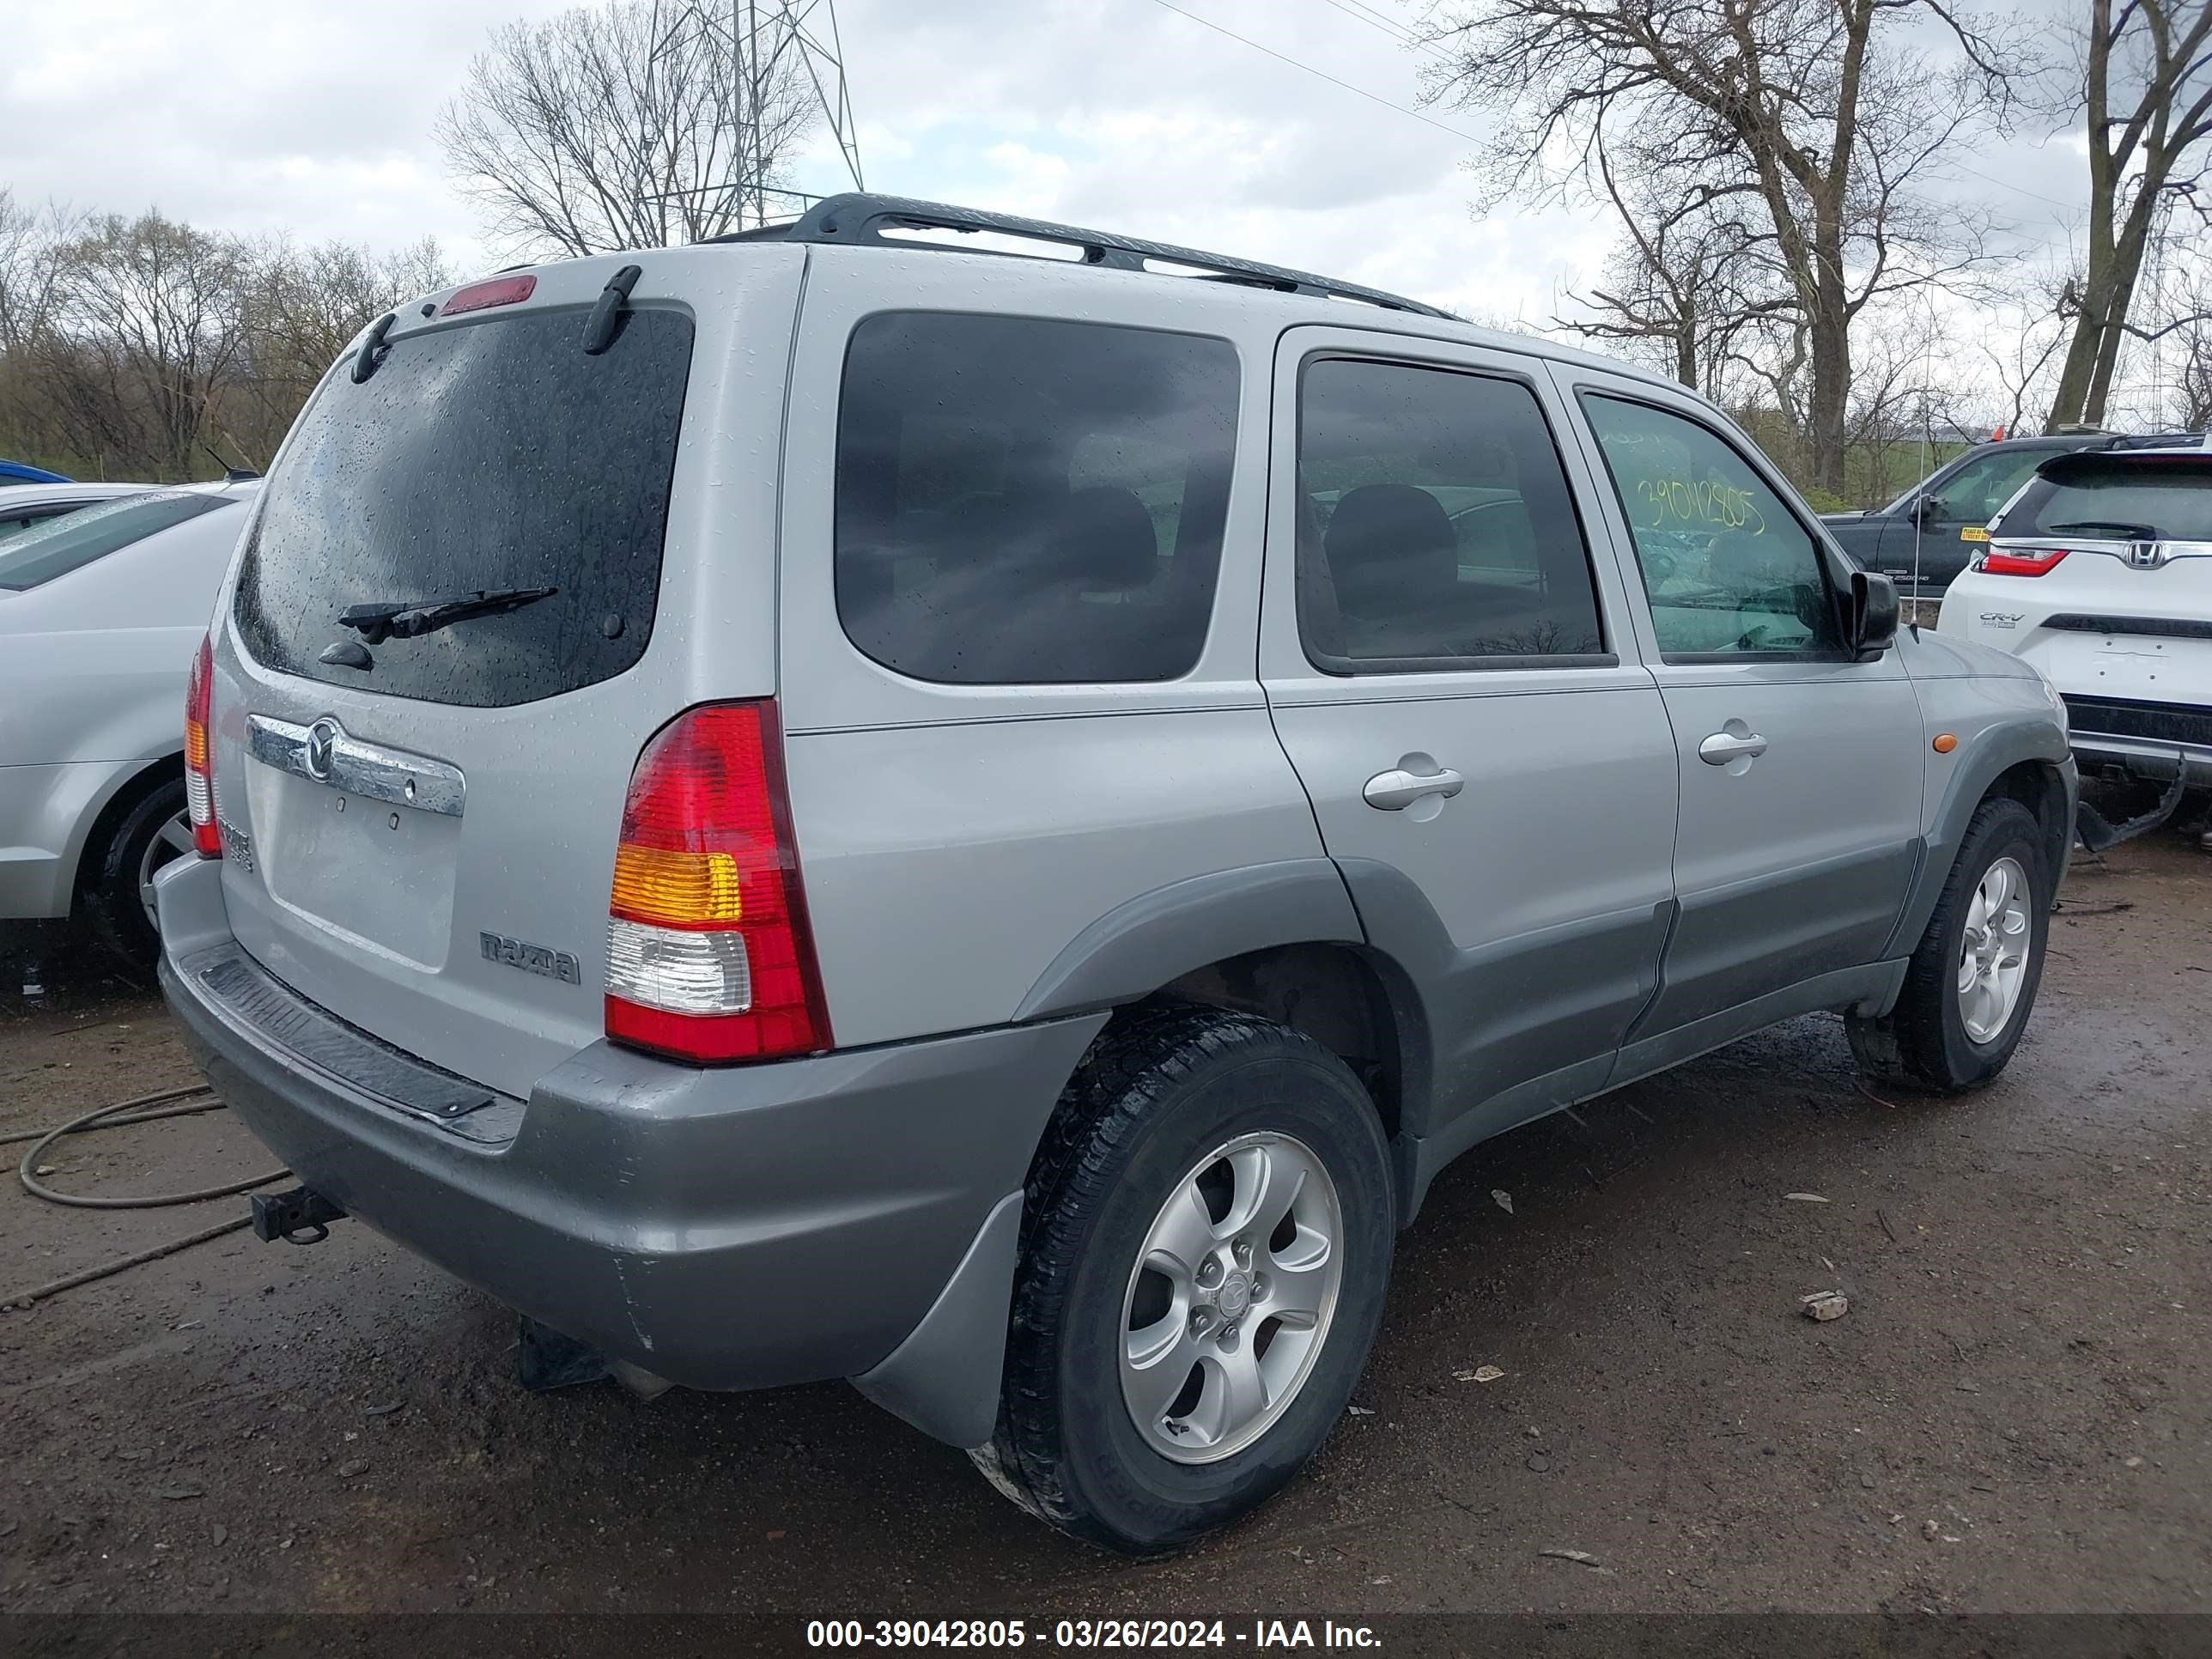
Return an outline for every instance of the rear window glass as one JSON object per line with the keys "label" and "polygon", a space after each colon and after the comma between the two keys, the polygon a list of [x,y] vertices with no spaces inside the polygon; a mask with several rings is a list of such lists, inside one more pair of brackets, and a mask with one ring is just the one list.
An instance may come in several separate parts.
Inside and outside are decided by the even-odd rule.
{"label": "rear window glass", "polygon": [[154,493],[121,497],[34,522],[6,538],[0,547],[0,589],[27,590],[77,569],[158,532],[234,503],[232,498],[196,491]]}
{"label": "rear window glass", "polygon": [[2212,541],[2212,456],[2123,461],[2101,456],[2074,458],[2051,466],[2050,475],[2037,478],[1992,529],[2009,537],[2078,535],[2092,538]]}
{"label": "rear window glass", "polygon": [[[603,681],[632,666],[645,653],[654,620],[669,495],[694,333],[690,318],[667,309],[632,312],[611,349],[595,357],[581,350],[584,313],[574,309],[525,313],[402,339],[364,385],[341,367],[303,416],[265,489],[266,506],[242,562],[234,615],[249,653],[279,671],[397,696],[482,708],[525,703]],[[337,620],[352,605],[435,605],[486,592],[550,587],[554,593],[518,607],[368,645],[374,665],[365,671],[319,661],[326,647],[362,638]]]}
{"label": "rear window glass", "polygon": [[1199,658],[1212,608],[1235,440],[1238,369],[1235,349],[1218,339],[1047,319],[894,313],[869,319],[854,331],[846,362],[838,432],[835,577],[838,614],[849,639],[872,659],[913,678],[944,683],[1022,684],[1163,680],[1190,672]]}

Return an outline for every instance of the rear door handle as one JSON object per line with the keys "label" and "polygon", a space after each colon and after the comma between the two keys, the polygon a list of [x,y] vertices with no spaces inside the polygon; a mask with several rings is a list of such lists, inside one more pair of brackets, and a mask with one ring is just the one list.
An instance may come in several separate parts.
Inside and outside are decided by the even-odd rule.
{"label": "rear door handle", "polygon": [[1465,782],[1461,774],[1449,768],[1440,768],[1431,772],[1419,773],[1401,769],[1384,771],[1369,779],[1363,788],[1363,798],[1370,806],[1387,811],[1401,811],[1424,799],[1433,796],[1449,799],[1461,793]]}
{"label": "rear door handle", "polygon": [[1747,731],[1739,732],[1724,730],[1709,736],[1699,744],[1698,753],[1704,762],[1713,766],[1726,766],[1735,760],[1754,758],[1765,753],[1768,745],[1763,736]]}

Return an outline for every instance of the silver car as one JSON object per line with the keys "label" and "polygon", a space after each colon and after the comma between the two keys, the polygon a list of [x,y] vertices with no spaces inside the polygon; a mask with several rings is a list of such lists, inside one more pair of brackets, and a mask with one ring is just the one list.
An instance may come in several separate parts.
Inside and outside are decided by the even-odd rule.
{"label": "silver car", "polygon": [[[536,266],[409,303],[354,343],[286,439],[215,609],[185,706],[198,849],[158,878],[166,994],[214,1085],[305,1184],[254,1200],[260,1235],[306,1241],[354,1214],[520,1310],[526,1382],[617,1373],[726,1390],[835,1377],[975,1460],[1002,1492],[1069,1533],[1128,1551],[1168,1548],[1235,1517],[1288,1480],[1341,1416],[1380,1323],[1394,1243],[1447,1162],[1489,1137],[1801,1013],[1838,1010],[1875,1075],[1934,1092],[1984,1085],[2010,1060],[2033,1005],[2075,782],[2054,698],[2017,659],[1933,635],[1902,635],[1888,581],[1853,569],[1797,495],[1721,412],[1673,382],[1547,341],[1486,331],[1396,296],[1191,250],[887,198],[848,197],[723,243]],[[899,237],[932,227],[1030,238],[1082,261],[998,257]]]}
{"label": "silver car", "polygon": [[0,486],[0,544],[30,528],[87,506],[160,487],[144,483],[59,483]]}
{"label": "silver car", "polygon": [[153,873],[191,846],[177,713],[191,659],[257,485],[237,483],[172,489],[109,485],[27,486],[0,491],[0,516],[74,500],[74,511],[39,517],[0,539],[0,920],[56,918],[84,912],[114,947],[136,961],[150,964],[155,945],[151,905]]}

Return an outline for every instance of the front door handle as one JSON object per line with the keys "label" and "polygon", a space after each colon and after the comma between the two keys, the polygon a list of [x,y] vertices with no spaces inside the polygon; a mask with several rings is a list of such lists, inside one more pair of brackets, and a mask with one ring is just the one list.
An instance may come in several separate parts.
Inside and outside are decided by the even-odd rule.
{"label": "front door handle", "polygon": [[[1748,760],[1765,754],[1768,741],[1747,727],[1740,731],[1724,730],[1709,736],[1699,744],[1698,751],[1700,758],[1708,764],[1724,767],[1739,759]],[[1741,722],[1730,722],[1734,726],[1741,726]]]}
{"label": "front door handle", "polygon": [[1449,768],[1438,768],[1433,771],[1418,772],[1401,768],[1382,772],[1368,780],[1363,789],[1363,798],[1371,806],[1386,811],[1401,811],[1430,796],[1449,799],[1461,793],[1465,782],[1461,774]]}

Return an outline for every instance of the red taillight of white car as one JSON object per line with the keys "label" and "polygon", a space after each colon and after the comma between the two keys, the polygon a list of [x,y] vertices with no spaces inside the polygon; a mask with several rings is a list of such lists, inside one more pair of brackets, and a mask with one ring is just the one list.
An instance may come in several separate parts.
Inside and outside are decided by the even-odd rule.
{"label": "red taillight of white car", "polygon": [[647,743],[633,773],[623,813],[611,898],[605,1028],[610,1040],[689,1061],[708,1063],[773,1059],[827,1050],[832,1041],[805,910],[781,764],[780,728],[773,701],[701,706],[684,714]]}
{"label": "red taillight of white car", "polygon": [[1984,556],[1974,568],[1982,574],[2027,577],[2039,577],[2046,574],[2068,556],[2067,550],[2039,550],[2031,554],[1992,551]]}
{"label": "red taillight of white car", "polygon": [[185,726],[185,755],[187,805],[196,849],[201,857],[212,859],[222,856],[222,834],[216,817],[210,740],[212,686],[212,641],[204,635],[191,666],[188,681]]}

